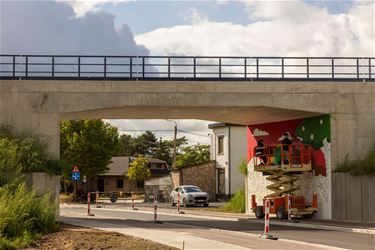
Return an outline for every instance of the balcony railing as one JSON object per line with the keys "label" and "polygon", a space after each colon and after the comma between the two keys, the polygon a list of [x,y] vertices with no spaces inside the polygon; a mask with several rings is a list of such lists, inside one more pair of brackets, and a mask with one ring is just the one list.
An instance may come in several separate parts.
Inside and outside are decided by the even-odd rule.
{"label": "balcony railing", "polygon": [[192,81],[196,80],[227,81],[290,80],[307,81],[346,81],[375,81],[375,57],[369,57],[248,57],[235,57],[173,56],[103,56],[69,55],[0,55],[0,79],[13,79],[17,80],[30,79],[45,79],[98,80],[181,80]]}

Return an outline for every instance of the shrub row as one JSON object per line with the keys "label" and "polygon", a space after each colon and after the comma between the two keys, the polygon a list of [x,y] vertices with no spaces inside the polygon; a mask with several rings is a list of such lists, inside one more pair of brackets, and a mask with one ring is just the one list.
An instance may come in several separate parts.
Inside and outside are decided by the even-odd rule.
{"label": "shrub row", "polygon": [[343,161],[338,163],[336,168],[334,172],[350,173],[350,174],[355,176],[358,175],[375,175],[375,146],[373,146],[371,150],[369,150],[363,158],[356,157],[358,158],[354,160],[349,160],[347,155]]}
{"label": "shrub row", "polygon": [[223,211],[228,212],[244,213],[246,209],[245,198],[245,193],[244,189],[240,189],[240,190],[235,193],[235,194],[225,206],[224,205]]}

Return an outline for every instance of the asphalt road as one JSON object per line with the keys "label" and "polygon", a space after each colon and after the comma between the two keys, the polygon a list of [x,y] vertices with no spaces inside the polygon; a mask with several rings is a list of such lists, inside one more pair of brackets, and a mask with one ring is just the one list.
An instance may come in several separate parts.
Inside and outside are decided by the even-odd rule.
{"label": "asphalt road", "polygon": [[[271,234],[277,236],[281,239],[295,240],[308,243],[324,245],[349,249],[366,249],[375,250],[375,235],[371,234],[355,233],[316,229],[302,228],[276,225],[272,225],[270,230]],[[254,234],[259,234],[263,233],[263,224],[255,223],[250,220],[228,221],[205,218],[197,218],[180,215],[159,215],[158,219],[163,222],[163,227],[184,228],[195,228],[228,230],[238,232],[242,232]],[[149,222],[153,221],[153,214],[144,213],[135,211],[117,210],[93,209],[93,213],[98,216],[107,216],[112,218],[125,219],[137,221]],[[63,212],[79,213],[84,214],[87,210],[80,208],[69,208],[65,207],[60,209]],[[231,244],[231,240],[229,237],[226,241]]]}

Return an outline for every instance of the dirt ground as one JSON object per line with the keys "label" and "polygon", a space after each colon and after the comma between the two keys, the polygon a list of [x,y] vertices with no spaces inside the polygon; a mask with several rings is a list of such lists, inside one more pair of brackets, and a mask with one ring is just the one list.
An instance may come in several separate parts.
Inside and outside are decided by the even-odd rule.
{"label": "dirt ground", "polygon": [[89,250],[100,249],[109,249],[154,250],[176,250],[176,248],[171,247],[157,243],[151,241],[124,235],[117,233],[107,232],[99,230],[80,227],[70,225],[62,224],[59,231],[45,236],[39,241],[31,245],[27,250],[41,249],[68,250],[91,249]]}

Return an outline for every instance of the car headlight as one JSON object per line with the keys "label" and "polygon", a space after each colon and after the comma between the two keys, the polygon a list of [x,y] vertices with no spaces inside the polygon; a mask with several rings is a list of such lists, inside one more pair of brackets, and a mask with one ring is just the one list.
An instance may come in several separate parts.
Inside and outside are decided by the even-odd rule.
{"label": "car headlight", "polygon": [[193,195],[192,194],[188,194],[188,198],[191,199],[193,199]]}

